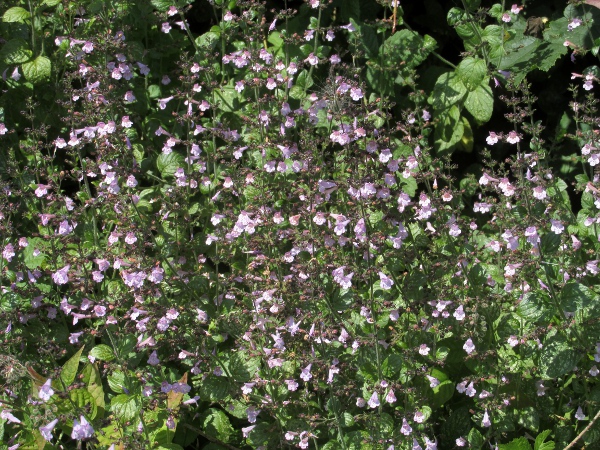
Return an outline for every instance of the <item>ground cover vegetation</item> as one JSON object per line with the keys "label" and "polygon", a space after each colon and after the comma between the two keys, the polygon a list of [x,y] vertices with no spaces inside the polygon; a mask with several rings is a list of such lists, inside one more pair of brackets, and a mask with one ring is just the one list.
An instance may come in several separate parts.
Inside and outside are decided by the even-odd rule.
{"label": "ground cover vegetation", "polygon": [[0,384],[0,449],[428,449],[546,450],[600,446],[600,306],[598,293],[600,237],[600,129],[596,93],[599,81],[600,11],[598,1],[531,1],[515,4],[474,0],[399,2],[388,0],[110,0],[0,0]]}

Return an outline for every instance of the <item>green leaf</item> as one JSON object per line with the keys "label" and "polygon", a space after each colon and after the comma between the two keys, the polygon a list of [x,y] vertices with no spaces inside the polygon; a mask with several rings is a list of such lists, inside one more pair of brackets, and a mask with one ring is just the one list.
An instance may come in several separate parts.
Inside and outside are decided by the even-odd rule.
{"label": "green leaf", "polygon": [[32,61],[28,62],[22,64],[23,73],[27,80],[34,84],[43,82],[50,78],[51,72],[51,61],[47,57],[43,56],[39,56]]}
{"label": "green leaf", "polygon": [[546,339],[542,348],[538,366],[543,378],[548,379],[556,378],[566,374],[572,371],[579,360],[581,355],[574,349],[572,343],[568,342],[566,338],[561,334],[555,334]]}
{"label": "green leaf", "polygon": [[550,319],[552,312],[548,305],[549,305],[549,300],[538,293],[534,292],[530,292],[525,294],[518,307],[517,312],[518,315],[523,318],[535,322],[544,322]]}
{"label": "green leaf", "polygon": [[105,401],[102,380],[96,364],[89,363],[84,368],[82,372],[83,377],[83,381],[95,404],[97,409],[96,417],[92,417],[93,420],[97,417],[102,418],[105,410]]}
{"label": "green leaf", "polygon": [[214,375],[210,375],[202,381],[199,387],[199,395],[204,399],[210,399],[210,401],[221,401],[229,397],[229,383],[225,377],[218,377]]}
{"label": "green leaf", "polygon": [[234,430],[226,414],[222,411],[214,408],[210,408],[202,415],[200,420],[203,425],[204,430],[208,435],[216,437],[220,440],[227,443],[234,432]]}
{"label": "green leaf", "polygon": [[223,86],[219,89],[212,90],[217,98],[217,106],[220,111],[227,112],[236,112],[239,108],[238,93],[233,86]]}
{"label": "green leaf", "polygon": [[139,407],[136,396],[132,396],[125,394],[120,394],[111,399],[111,410],[115,415],[119,419],[124,422],[130,421],[138,415],[139,411]]}
{"label": "green leaf", "polygon": [[204,50],[208,52],[213,51],[217,45],[220,41],[220,36],[216,32],[209,31],[196,38],[195,42],[198,48]]}
{"label": "green leaf", "polygon": [[8,65],[20,64],[30,60],[32,56],[32,52],[29,48],[29,44],[24,39],[16,38],[10,40],[4,45],[0,51],[0,60],[4,61]]}
{"label": "green leaf", "polygon": [[476,429],[478,428],[472,428],[468,435],[467,439],[468,443],[469,441],[470,449],[476,450],[481,449],[484,443],[484,438],[482,434]]}
{"label": "green leaf", "polygon": [[574,281],[570,281],[562,288],[560,295],[560,307],[566,311],[573,312],[588,308],[592,302],[592,299],[596,299],[597,297],[591,290],[582,284]]}
{"label": "green leaf", "polygon": [[454,394],[455,386],[453,382],[449,380],[446,380],[437,385],[436,387],[432,388],[433,392],[433,401],[431,405],[434,408],[438,408],[444,405],[447,401],[451,399]]}
{"label": "green leaf", "polygon": [[66,387],[70,386],[75,380],[79,365],[81,356],[84,349],[84,345],[63,365],[61,372],[60,378]]}
{"label": "green leaf", "polygon": [[458,76],[453,72],[448,72],[441,75],[437,80],[430,100],[435,110],[445,110],[461,102],[467,93],[467,89]]}
{"label": "green leaf", "polygon": [[125,383],[125,374],[120,371],[115,371],[107,377],[108,384],[111,390],[116,393],[123,393],[123,387]]}
{"label": "green leaf", "polygon": [[173,5],[173,2],[170,0],[151,0],[151,3],[158,11],[163,12],[167,11],[169,7]]}
{"label": "green leaf", "polygon": [[57,5],[61,3],[61,0],[44,0],[42,3],[42,5],[46,5],[52,7]]}
{"label": "green leaf", "polygon": [[[45,260],[46,256],[43,252],[39,252],[41,246],[44,245],[42,240],[39,238],[30,238],[29,241],[29,245],[23,249],[24,262],[28,269],[33,270],[41,267]],[[39,253],[35,257],[34,254],[37,250]]]}
{"label": "green leaf", "polygon": [[479,124],[482,124],[488,122],[492,116],[494,100],[492,90],[489,84],[489,78],[486,78],[476,89],[468,93],[465,102],[465,107],[473,116]]}
{"label": "green leaf", "polygon": [[379,45],[377,36],[376,32],[372,26],[364,24],[360,24],[353,19],[350,19],[350,21],[354,27],[359,33],[362,38],[358,41],[360,45],[365,52],[365,56],[370,60],[373,60],[377,58],[379,51]]}
{"label": "green leaf", "polygon": [[19,22],[20,23],[25,23],[26,20],[30,18],[30,13],[25,9],[21,7],[12,7],[5,12],[3,16],[3,21],[9,23]]}
{"label": "green leaf", "polygon": [[115,357],[114,352],[110,346],[104,344],[100,344],[92,349],[89,354],[91,356],[101,361],[112,361]]}
{"label": "green leaf", "polygon": [[499,444],[499,450],[531,450],[531,446],[528,441],[526,437],[520,437],[513,440],[507,444]]}
{"label": "green leaf", "polygon": [[561,243],[561,237],[554,233],[547,233],[541,237],[541,248],[544,254],[548,255],[553,254],[557,251]]}
{"label": "green leaf", "polygon": [[83,388],[77,388],[79,389],[74,389],[69,392],[69,398],[72,403],[76,407],[81,409],[89,407],[90,409],[90,417],[95,418],[97,414],[97,406],[90,392]]}
{"label": "green leaf", "polygon": [[444,152],[453,148],[462,138],[464,134],[464,125],[461,119],[459,107],[453,106],[448,110],[439,115],[439,121],[435,128],[434,134],[436,149],[439,152]]}
{"label": "green leaf", "polygon": [[534,450],[554,450],[555,444],[553,441],[545,442],[546,439],[552,434],[552,430],[546,430],[540,433],[539,433],[535,440]]}
{"label": "green leaf", "polygon": [[535,408],[529,406],[527,407],[521,407],[517,412],[516,410],[518,424],[534,432],[538,430],[539,426],[540,416],[538,412]]}
{"label": "green leaf", "polygon": [[234,379],[239,382],[248,382],[255,376],[260,366],[260,359],[250,357],[244,352],[237,352],[231,354],[229,361],[229,371]]}
{"label": "green leaf", "polygon": [[473,91],[480,86],[486,77],[487,73],[487,67],[485,61],[479,58],[467,57],[456,67],[456,74],[469,91]]}
{"label": "green leaf", "polygon": [[163,178],[172,177],[179,167],[180,168],[185,167],[184,157],[177,152],[173,152],[168,154],[161,153],[158,157],[156,162],[158,170],[160,171]]}

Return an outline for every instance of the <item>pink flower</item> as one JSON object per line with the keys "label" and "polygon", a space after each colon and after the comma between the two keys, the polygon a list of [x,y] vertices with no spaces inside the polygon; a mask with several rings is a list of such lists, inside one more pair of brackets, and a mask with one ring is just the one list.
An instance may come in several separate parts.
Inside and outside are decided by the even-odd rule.
{"label": "pink flower", "polygon": [[512,143],[510,144],[515,144],[519,142],[520,142],[520,138],[516,132],[514,131],[510,131],[507,138],[506,137],[507,142]]}
{"label": "pink flower", "polygon": [[487,144],[489,145],[493,145],[497,143],[499,139],[495,132],[489,132],[489,136],[486,139]]}

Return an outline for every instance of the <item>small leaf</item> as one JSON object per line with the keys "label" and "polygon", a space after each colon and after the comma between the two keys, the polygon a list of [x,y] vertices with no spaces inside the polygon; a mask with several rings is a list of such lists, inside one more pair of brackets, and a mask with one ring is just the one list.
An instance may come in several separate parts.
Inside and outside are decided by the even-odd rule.
{"label": "small leaf", "polygon": [[60,377],[66,387],[70,386],[75,380],[79,365],[81,355],[84,349],[83,345],[67,362],[63,365]]}
{"label": "small leaf", "polygon": [[8,23],[12,23],[17,22],[23,23],[30,18],[30,13],[25,9],[21,7],[12,7],[5,12],[3,16],[3,21]]}
{"label": "small leaf", "polygon": [[22,64],[23,73],[27,80],[33,83],[40,83],[50,78],[51,72],[51,61],[47,57],[39,56],[32,61]]}
{"label": "small leaf", "polygon": [[104,344],[102,344],[95,347],[90,351],[89,355],[99,360],[104,361],[109,361],[114,360],[115,356],[112,348]]}
{"label": "small leaf", "polygon": [[484,438],[482,434],[476,429],[478,428],[472,428],[468,435],[467,439],[469,443],[471,449],[476,450],[481,449],[484,443]]}

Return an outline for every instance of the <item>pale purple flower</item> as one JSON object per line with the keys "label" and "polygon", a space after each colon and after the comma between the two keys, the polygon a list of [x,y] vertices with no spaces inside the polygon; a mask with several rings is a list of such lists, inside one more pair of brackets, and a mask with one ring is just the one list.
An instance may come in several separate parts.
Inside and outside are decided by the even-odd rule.
{"label": "pale purple flower", "polygon": [[430,348],[425,344],[421,344],[419,347],[419,354],[423,355],[424,356],[428,355],[430,351]]}
{"label": "pale purple flower", "polygon": [[373,409],[378,407],[379,405],[380,407],[380,403],[377,392],[375,391],[372,395],[368,402],[368,406]]}
{"label": "pale purple flower", "polygon": [[51,386],[51,380],[50,378],[46,380],[46,381],[40,388],[38,394],[39,398],[45,402],[49,400],[52,396],[54,393],[54,391]]}
{"label": "pale purple flower", "polygon": [[387,275],[380,271],[379,273],[380,281],[380,285],[381,289],[385,290],[389,290],[394,285],[394,281],[389,277]]}
{"label": "pale purple flower", "polygon": [[407,436],[411,434],[412,433],[412,429],[405,418],[403,418],[402,425],[401,430],[400,428],[401,433]]}
{"label": "pale purple flower", "polygon": [[251,423],[255,423],[258,415],[261,411],[262,410],[255,410],[257,409],[253,406],[251,406],[246,410],[248,421]]}
{"label": "pale purple flower", "polygon": [[577,420],[582,421],[580,420],[585,420],[585,415],[581,407],[582,406],[579,406],[574,416]]}
{"label": "pale purple flower", "polygon": [[154,366],[158,365],[160,362],[157,355],[157,350],[153,351],[148,359],[148,364]]}
{"label": "pale purple flower", "polygon": [[45,440],[49,442],[53,439],[52,431],[58,422],[58,419],[53,420],[47,424],[39,428],[40,433]]}
{"label": "pale purple flower", "polygon": [[465,343],[463,347],[463,349],[468,353],[466,354],[471,354],[474,350],[475,352],[475,346],[471,338],[469,338]]}
{"label": "pale purple flower", "polygon": [[81,415],[79,422],[76,418],[73,422],[73,427],[72,431],[71,438],[77,440],[84,440],[90,438],[94,435],[94,431],[91,425],[87,421],[83,415]]}
{"label": "pale purple flower", "polygon": [[299,385],[295,380],[291,379],[286,379],[285,382],[289,391],[296,391]]}
{"label": "pale purple flower", "polygon": [[310,372],[312,365],[313,364],[308,364],[301,372],[300,378],[307,382],[312,378],[312,374]]}
{"label": "pale purple flower", "polygon": [[70,265],[66,265],[66,266],[54,273],[52,276],[53,281],[57,284],[60,285],[66,284],[68,281],[68,272],[70,268]]}
{"label": "pale purple flower", "polygon": [[487,408],[484,413],[484,414],[481,425],[483,427],[489,427],[491,426],[491,422],[489,416]]}

